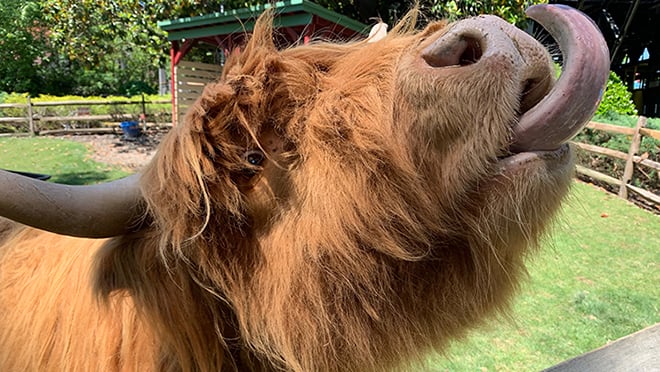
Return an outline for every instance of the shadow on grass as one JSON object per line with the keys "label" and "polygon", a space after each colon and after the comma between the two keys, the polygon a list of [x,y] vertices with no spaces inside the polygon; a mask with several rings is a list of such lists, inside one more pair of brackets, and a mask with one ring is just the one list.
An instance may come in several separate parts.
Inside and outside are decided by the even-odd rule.
{"label": "shadow on grass", "polygon": [[87,171],[83,172],[69,173],[56,174],[52,175],[50,181],[54,183],[64,184],[71,185],[85,185],[106,182],[110,181],[114,179],[108,172],[98,171]]}

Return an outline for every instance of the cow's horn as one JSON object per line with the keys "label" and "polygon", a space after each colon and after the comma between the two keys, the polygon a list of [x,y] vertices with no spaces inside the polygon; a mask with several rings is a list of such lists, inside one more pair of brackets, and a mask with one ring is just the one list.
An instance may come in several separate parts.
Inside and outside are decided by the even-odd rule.
{"label": "cow's horn", "polygon": [[594,113],[602,97],[609,73],[609,52],[604,38],[593,21],[578,10],[562,5],[534,5],[527,10],[527,15],[538,22],[555,38],[563,55],[564,67],[561,76],[550,93],[523,115],[514,130],[514,144],[511,148],[516,151],[537,150],[553,150],[575,135]]}
{"label": "cow's horn", "polygon": [[142,199],[138,184],[139,174],[108,183],[88,186],[73,186],[50,183],[33,179],[5,171],[0,170],[0,215],[26,225],[60,234],[80,237],[97,238],[109,237],[119,235],[130,229],[143,210]]}

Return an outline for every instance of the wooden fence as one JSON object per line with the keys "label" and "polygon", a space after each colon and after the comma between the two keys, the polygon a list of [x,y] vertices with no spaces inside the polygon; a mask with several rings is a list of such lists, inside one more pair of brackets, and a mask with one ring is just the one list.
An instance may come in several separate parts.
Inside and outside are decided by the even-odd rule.
{"label": "wooden fence", "polygon": [[[115,123],[123,121],[139,121],[145,126],[149,120],[157,118],[157,116],[147,112],[147,105],[154,104],[164,104],[171,105],[171,100],[145,100],[144,96],[139,100],[103,100],[93,101],[89,100],[71,101],[33,102],[28,95],[25,103],[0,104],[0,112],[3,109],[20,109],[24,110],[24,116],[0,117],[0,124],[4,123],[19,124],[27,124],[27,130],[31,135],[40,134],[52,134],[60,132],[66,132],[70,129],[46,130],[41,130],[39,123],[60,122],[67,126],[71,123],[78,122],[111,122]],[[35,112],[37,108],[57,107],[66,106],[77,107],[70,115],[58,116],[57,115],[49,116],[40,115]],[[92,115],[90,106],[97,106],[102,105],[116,107],[130,105],[135,105],[140,108],[137,110],[119,110],[115,113],[100,115]],[[85,128],[89,132],[102,132],[104,128]]]}
{"label": "wooden fence", "polygon": [[628,199],[629,192],[632,192],[655,206],[656,209],[660,210],[660,196],[648,190],[633,185],[633,177],[635,168],[640,166],[650,168],[658,171],[655,178],[660,177],[660,162],[654,161],[638,154],[642,140],[644,136],[650,137],[656,140],[660,140],[660,131],[645,128],[647,118],[640,116],[634,128],[625,127],[608,124],[593,122],[588,123],[587,128],[598,131],[626,135],[631,137],[631,144],[627,153],[584,143],[574,142],[577,147],[588,152],[613,158],[625,161],[625,167],[621,178],[616,178],[586,167],[578,165],[577,168],[578,173],[596,180],[604,182],[613,186],[618,187],[618,194],[621,198]]}
{"label": "wooden fence", "polygon": [[174,76],[176,89],[174,90],[176,106],[174,111],[175,123],[183,122],[183,118],[187,110],[202,93],[205,86],[209,83],[218,79],[222,72],[222,67],[217,65],[185,61],[180,61],[176,67]]}
{"label": "wooden fence", "polygon": [[[40,130],[39,124],[50,122],[98,122],[109,121],[115,123],[127,120],[138,120],[146,126],[150,117],[145,106],[149,104],[164,104],[171,105],[171,100],[158,100],[148,101],[143,98],[138,100],[113,101],[109,100],[85,101],[33,102],[28,95],[25,104],[0,104],[0,110],[14,108],[24,109],[24,116],[4,117],[0,115],[0,123],[27,123],[29,134],[54,134],[72,132],[68,129],[48,130]],[[625,127],[608,124],[593,122],[588,123],[587,128],[598,131],[626,135],[631,137],[631,144],[627,153],[584,143],[574,142],[575,146],[588,152],[626,161],[622,178],[616,178],[586,167],[577,165],[577,173],[606,183],[618,188],[620,197],[628,199],[628,192],[632,192],[654,205],[660,211],[660,195],[633,185],[633,178],[635,167],[646,167],[656,170],[660,175],[660,162],[648,159],[638,154],[643,136],[650,137],[656,140],[660,140],[660,131],[645,128],[647,118],[640,116],[634,128]],[[185,76],[177,90],[180,109],[184,109],[188,103],[184,101],[198,95],[205,84],[206,80],[216,75],[218,71],[209,72],[199,65],[183,66],[187,72],[183,73],[179,69],[180,77]],[[128,105],[136,105],[140,107],[139,112],[128,112],[100,115],[92,115],[89,107],[95,105],[109,105],[113,106]],[[58,106],[78,106],[74,115],[60,116],[42,116],[35,113],[35,109],[41,107],[55,107]],[[85,128],[86,132],[105,132],[115,129],[107,128]],[[161,124],[171,125],[171,122]],[[150,123],[158,125],[157,122]]]}

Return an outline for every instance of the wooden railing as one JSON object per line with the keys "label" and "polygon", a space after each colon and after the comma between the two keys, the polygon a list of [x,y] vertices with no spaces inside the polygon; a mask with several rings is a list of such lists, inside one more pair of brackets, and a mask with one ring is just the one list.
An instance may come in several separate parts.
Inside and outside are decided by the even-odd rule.
{"label": "wooden railing", "polygon": [[642,140],[644,136],[650,137],[656,140],[660,140],[660,131],[646,128],[645,127],[647,121],[646,117],[640,116],[634,128],[625,127],[608,124],[593,122],[588,123],[586,127],[593,130],[626,135],[631,137],[631,143],[627,153],[584,143],[573,142],[578,148],[592,153],[618,159],[625,161],[625,167],[621,178],[616,178],[586,167],[578,165],[576,171],[580,174],[605,183],[618,187],[618,194],[621,198],[628,199],[629,193],[631,191],[654,205],[660,211],[660,195],[633,185],[633,176],[635,167],[640,166],[647,167],[660,172],[660,162],[648,159],[638,154]]}
{"label": "wooden railing", "polygon": [[609,343],[599,348],[576,357],[544,370],[541,372],[574,372],[597,371],[657,371],[659,358],[657,348],[660,343],[660,322],[642,330]]}
{"label": "wooden railing", "polygon": [[[89,100],[69,101],[35,102],[28,96],[25,103],[0,104],[0,110],[18,108],[24,110],[24,116],[18,116],[6,117],[0,116],[0,123],[19,123],[27,124],[27,130],[31,135],[40,134],[47,134],[67,130],[41,130],[39,123],[58,122],[118,122],[130,120],[137,120],[145,124],[149,119],[155,117],[147,112],[147,105],[152,104],[166,104],[171,105],[171,100],[145,100],[144,96],[139,100],[103,100],[93,101]],[[43,107],[58,107],[60,106],[77,106],[78,108],[74,114],[61,116],[45,116],[34,113],[36,108]],[[140,108],[136,110],[119,110],[115,113],[100,115],[92,115],[89,106],[94,106],[97,105],[103,105],[115,107],[130,105],[134,105]],[[88,128],[92,130],[100,128]]]}

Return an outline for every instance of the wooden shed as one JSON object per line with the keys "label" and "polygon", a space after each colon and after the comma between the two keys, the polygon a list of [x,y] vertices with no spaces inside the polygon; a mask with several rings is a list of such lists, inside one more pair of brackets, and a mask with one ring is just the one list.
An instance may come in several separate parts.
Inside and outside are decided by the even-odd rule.
{"label": "wooden shed", "polygon": [[186,55],[194,48],[204,45],[216,48],[223,54],[241,46],[252,31],[257,18],[265,9],[273,7],[275,11],[274,25],[278,32],[274,41],[279,48],[309,42],[312,37],[316,38],[348,40],[365,36],[369,31],[366,25],[306,0],[289,0],[268,5],[261,5],[242,9],[225,11],[194,17],[183,18],[158,22],[159,27],[168,33],[168,39],[171,43],[171,77],[173,124],[179,122],[189,106],[200,94],[207,83],[218,78],[222,70],[222,62],[214,64],[185,61]]}

